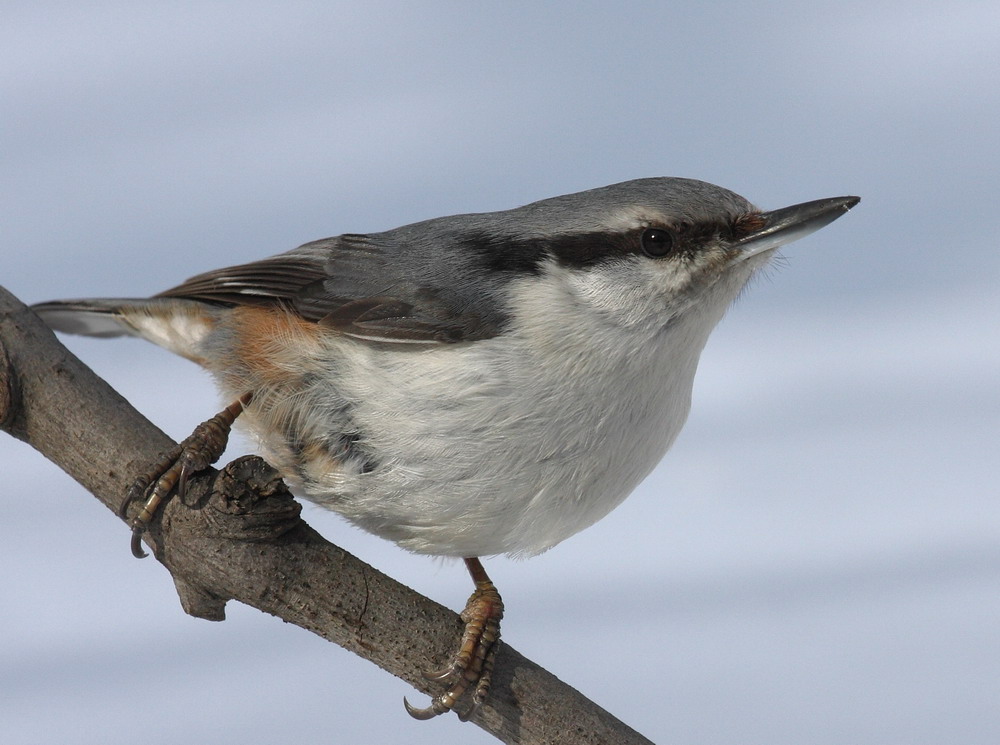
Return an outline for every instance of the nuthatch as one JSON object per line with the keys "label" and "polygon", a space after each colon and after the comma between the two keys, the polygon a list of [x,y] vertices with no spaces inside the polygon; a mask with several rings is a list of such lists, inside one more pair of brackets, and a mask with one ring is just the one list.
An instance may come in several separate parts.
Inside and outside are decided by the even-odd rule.
{"label": "nuthatch", "polygon": [[477,586],[465,611],[466,630],[453,663],[431,676],[451,686],[425,709],[406,708],[419,719],[445,713],[470,689],[473,709],[487,697],[503,604],[477,557],[537,555],[603,517],[626,497],[666,453],[686,420],[698,358],[709,334],[750,277],[767,262],[777,248],[835,220],[860,200],[837,196],[764,213],[728,189],[685,178],[648,178],[539,201],[513,210],[433,219],[378,233],[351,234],[320,240],[260,261],[207,272],[151,298],[46,302],[35,309],[56,330],[95,336],[133,335],[145,338],[209,369],[232,404],[141,485],[159,480],[134,525],[136,541],[158,505],[187,474],[217,459],[236,416],[260,441],[263,454],[298,494],[413,552],[464,558]]}

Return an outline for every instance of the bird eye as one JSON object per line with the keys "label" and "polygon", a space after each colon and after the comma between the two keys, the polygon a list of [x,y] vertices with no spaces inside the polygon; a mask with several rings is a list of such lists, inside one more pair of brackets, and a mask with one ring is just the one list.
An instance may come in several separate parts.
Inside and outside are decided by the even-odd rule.
{"label": "bird eye", "polygon": [[660,258],[665,256],[672,250],[674,243],[674,236],[667,230],[660,228],[648,228],[642,233],[641,240],[641,246],[644,253],[651,258]]}

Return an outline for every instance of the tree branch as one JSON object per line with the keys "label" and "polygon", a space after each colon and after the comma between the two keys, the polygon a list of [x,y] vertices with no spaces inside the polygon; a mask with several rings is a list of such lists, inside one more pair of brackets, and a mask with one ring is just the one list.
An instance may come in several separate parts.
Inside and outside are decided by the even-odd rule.
{"label": "tree branch", "polygon": [[[171,572],[185,612],[205,619],[223,620],[226,601],[235,599],[311,631],[371,661],[431,696],[440,688],[424,679],[421,672],[444,665],[458,640],[463,624],[454,612],[396,582],[321,537],[300,519],[299,509],[276,472],[258,458],[244,456],[219,471],[209,469],[190,480],[185,504],[169,499],[146,536],[155,556]],[[115,512],[132,481],[175,443],[61,345],[34,314],[0,286],[0,427],[44,454]],[[566,743],[650,743],[646,739],[506,644],[500,647],[490,696],[471,721],[504,742],[531,745]]]}

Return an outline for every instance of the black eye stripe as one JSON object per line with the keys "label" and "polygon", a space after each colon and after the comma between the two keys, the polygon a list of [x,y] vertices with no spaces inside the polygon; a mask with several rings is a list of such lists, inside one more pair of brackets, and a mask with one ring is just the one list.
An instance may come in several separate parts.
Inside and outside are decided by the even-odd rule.
{"label": "black eye stripe", "polygon": [[643,256],[660,259],[696,252],[700,245],[714,236],[726,235],[729,228],[720,222],[698,223],[681,221],[673,226],[650,226],[619,232],[604,232],[598,231],[529,238],[494,235],[482,232],[470,232],[461,237],[461,241],[466,249],[479,255],[482,262],[491,270],[508,274],[537,274],[546,258],[553,258],[563,266],[585,269],[629,256]]}

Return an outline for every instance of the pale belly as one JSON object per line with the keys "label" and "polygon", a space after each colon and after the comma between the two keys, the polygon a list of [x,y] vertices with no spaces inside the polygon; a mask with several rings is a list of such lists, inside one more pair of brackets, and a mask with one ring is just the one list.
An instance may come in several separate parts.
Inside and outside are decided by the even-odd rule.
{"label": "pale belly", "polygon": [[530,555],[542,552],[600,519],[621,502],[661,459],[681,428],[688,411],[693,365],[688,374],[651,378],[643,374],[651,360],[612,365],[603,359],[590,366],[575,357],[572,370],[549,369],[546,374],[509,361],[510,343],[477,342],[476,348],[440,347],[424,351],[391,352],[358,345],[338,345],[327,359],[314,362],[325,374],[308,374],[277,389],[261,391],[243,422],[259,437],[265,457],[286,477],[295,493],[337,512],[359,526],[415,552],[449,556]]}

